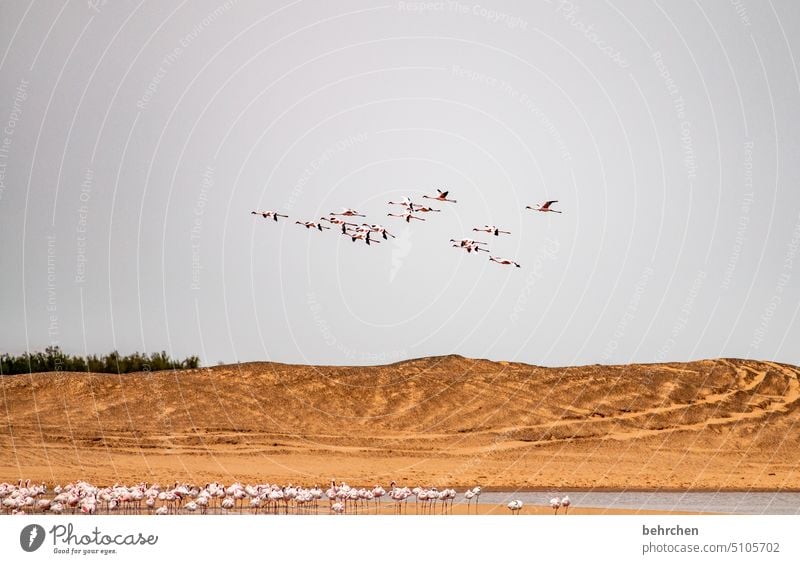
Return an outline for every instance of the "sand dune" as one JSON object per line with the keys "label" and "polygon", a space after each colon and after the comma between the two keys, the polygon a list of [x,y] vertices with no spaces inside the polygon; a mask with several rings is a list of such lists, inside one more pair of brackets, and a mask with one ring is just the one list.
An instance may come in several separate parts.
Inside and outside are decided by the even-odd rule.
{"label": "sand dune", "polygon": [[98,483],[141,480],[265,480],[324,484],[333,476],[357,485],[392,480],[418,484],[507,488],[643,488],[800,489],[800,369],[779,363],[725,359],[672,364],[551,368],[450,356],[414,360],[378,367],[320,367],[254,363],[184,371],[120,375],[56,373],[0,377],[0,481],[22,478],[61,482],[84,477]]}

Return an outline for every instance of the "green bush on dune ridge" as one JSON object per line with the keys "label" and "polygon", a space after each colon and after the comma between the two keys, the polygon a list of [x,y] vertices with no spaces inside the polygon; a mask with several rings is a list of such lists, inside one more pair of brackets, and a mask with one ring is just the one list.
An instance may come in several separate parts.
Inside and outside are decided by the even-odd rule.
{"label": "green bush on dune ridge", "polygon": [[58,371],[83,371],[118,374],[145,371],[157,371],[161,370],[195,368],[199,367],[199,358],[193,355],[182,360],[170,358],[165,351],[154,353],[148,355],[137,352],[122,357],[117,351],[102,356],[92,355],[85,357],[68,355],[62,352],[58,346],[46,348],[44,352],[24,353],[18,356],[14,356],[7,354],[0,355],[0,375],[9,375]]}

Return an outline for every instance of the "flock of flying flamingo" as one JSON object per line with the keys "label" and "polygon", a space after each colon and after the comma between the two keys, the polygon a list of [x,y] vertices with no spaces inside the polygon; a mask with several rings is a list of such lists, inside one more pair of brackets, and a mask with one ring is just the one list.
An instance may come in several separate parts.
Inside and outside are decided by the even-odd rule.
{"label": "flock of flying flamingo", "polygon": [[[332,212],[316,221],[294,221],[305,228],[321,231],[330,230],[336,225],[342,235],[350,238],[352,242],[363,241],[367,246],[380,243],[380,239],[396,238],[387,228],[379,224],[357,223],[346,219],[361,218],[367,217],[352,208],[344,208],[339,212]],[[413,202],[409,197],[404,197],[400,202],[388,202],[388,204],[403,207],[402,213],[388,213],[387,216],[401,218],[407,223],[414,221],[426,221],[426,218],[414,214],[439,213],[443,210],[436,209]],[[452,246],[470,253],[478,254],[482,252],[489,253],[489,261],[502,265],[513,265],[520,269],[520,264],[513,260],[492,255],[489,249],[484,246],[489,244],[469,238],[451,239]],[[442,203],[456,204],[457,200],[448,198],[449,192],[437,189],[437,195],[423,195],[422,198]],[[551,207],[559,201],[550,200],[534,206],[526,206],[526,209],[541,212],[563,213]],[[473,231],[486,233],[493,236],[510,235],[510,231],[503,230],[493,225],[473,228]],[[269,211],[251,211],[251,214],[278,222],[279,218],[289,218],[285,215],[271,210]],[[321,221],[328,222],[331,226],[323,225]]]}
{"label": "flock of flying flamingo", "polygon": [[[453,506],[458,494],[455,489],[430,487],[400,487],[393,480],[388,491],[379,485],[369,488],[356,488],[332,480],[329,488],[324,491],[316,485],[310,488],[291,485],[283,486],[268,483],[251,485],[237,482],[228,486],[215,482],[201,486],[175,482],[172,487],[163,487],[158,484],[141,483],[129,486],[117,484],[109,487],[98,487],[84,481],[55,486],[51,493],[44,483],[38,485],[20,481],[16,484],[0,483],[0,505],[6,514],[18,515],[31,514],[136,514],[168,515],[185,514],[319,514],[320,510],[330,514],[376,514],[390,512],[397,514],[407,513],[412,508],[417,515],[452,514]],[[465,491],[462,501],[467,501],[467,515],[477,511],[482,488],[478,486]],[[562,506],[566,513],[570,505],[568,496],[550,499],[550,505],[557,513]],[[523,501],[516,499],[506,505],[512,514],[519,514],[523,507]],[[413,499],[413,506],[408,502]]]}

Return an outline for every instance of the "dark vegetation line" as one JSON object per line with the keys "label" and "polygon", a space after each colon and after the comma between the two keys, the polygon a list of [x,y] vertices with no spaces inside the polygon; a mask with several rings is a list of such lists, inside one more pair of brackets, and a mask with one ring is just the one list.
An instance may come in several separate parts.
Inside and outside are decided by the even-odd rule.
{"label": "dark vegetation line", "polygon": [[165,351],[153,353],[149,355],[137,352],[122,357],[117,351],[101,356],[91,355],[87,357],[67,355],[56,346],[46,348],[44,352],[27,353],[17,356],[6,354],[0,355],[0,375],[9,375],[61,371],[110,373],[117,374],[145,371],[157,371],[161,370],[195,368],[199,367],[199,358],[193,355],[182,360],[170,358]]}

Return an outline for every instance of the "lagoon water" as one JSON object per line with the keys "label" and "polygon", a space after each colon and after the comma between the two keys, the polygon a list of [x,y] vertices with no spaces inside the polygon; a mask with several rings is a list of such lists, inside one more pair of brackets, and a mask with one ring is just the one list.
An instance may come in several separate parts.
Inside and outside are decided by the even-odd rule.
{"label": "lagoon water", "polygon": [[[548,507],[550,498],[568,495],[574,507],[594,507],[598,508],[713,513],[738,514],[793,515],[800,514],[800,492],[653,492],[631,491],[570,491],[566,492],[548,491],[524,492],[483,492],[480,497],[480,503],[506,504],[513,499],[520,499],[527,505]],[[463,502],[463,494],[458,494],[459,503]]]}

